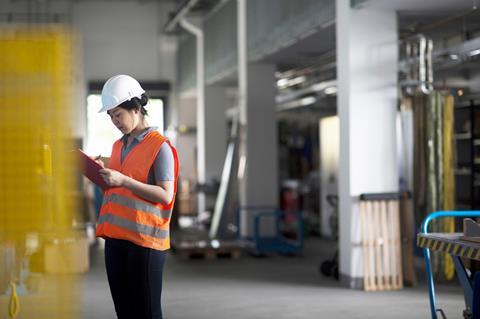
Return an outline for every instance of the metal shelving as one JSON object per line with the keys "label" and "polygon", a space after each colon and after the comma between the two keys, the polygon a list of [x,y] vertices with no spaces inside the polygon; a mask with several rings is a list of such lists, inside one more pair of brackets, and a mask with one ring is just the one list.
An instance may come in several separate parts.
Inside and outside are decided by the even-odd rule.
{"label": "metal shelving", "polygon": [[480,124],[477,118],[480,111],[480,105],[476,96],[471,95],[458,98],[455,104],[456,120],[458,116],[459,122],[456,126],[456,131],[454,138],[456,145],[456,156],[457,160],[455,174],[458,188],[463,188],[457,191],[457,196],[456,203],[457,209],[475,209],[480,207],[480,128]]}

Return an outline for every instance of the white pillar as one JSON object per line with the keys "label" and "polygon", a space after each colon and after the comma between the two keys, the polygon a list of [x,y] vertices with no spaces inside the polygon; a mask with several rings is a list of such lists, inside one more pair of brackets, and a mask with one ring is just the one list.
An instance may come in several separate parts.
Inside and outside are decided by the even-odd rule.
{"label": "white pillar", "polygon": [[339,222],[340,273],[342,282],[351,287],[359,287],[363,276],[358,209],[358,195],[365,193],[397,192],[399,187],[396,153],[396,143],[395,118],[397,103],[397,80],[398,40],[396,11],[381,10],[367,6],[362,9],[351,9],[350,1],[336,0],[337,69],[338,87],[338,112],[340,120]]}

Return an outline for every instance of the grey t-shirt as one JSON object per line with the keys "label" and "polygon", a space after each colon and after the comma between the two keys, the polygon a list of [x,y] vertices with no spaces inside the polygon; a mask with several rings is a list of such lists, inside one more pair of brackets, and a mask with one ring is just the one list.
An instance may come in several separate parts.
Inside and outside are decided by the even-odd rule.
{"label": "grey t-shirt", "polygon": [[[159,151],[151,168],[150,167],[147,183],[154,185],[161,181],[174,181],[174,159],[172,149],[168,143],[163,143]],[[128,135],[124,135],[122,138],[123,145],[121,155],[121,164],[129,152],[145,138],[146,134],[157,129],[157,127],[150,127],[134,138],[130,145],[126,146]]]}

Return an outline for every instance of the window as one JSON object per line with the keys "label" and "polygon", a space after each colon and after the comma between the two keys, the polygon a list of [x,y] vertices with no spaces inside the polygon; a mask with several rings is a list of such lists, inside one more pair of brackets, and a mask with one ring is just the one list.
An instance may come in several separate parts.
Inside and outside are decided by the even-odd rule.
{"label": "window", "polygon": [[[121,137],[121,132],[114,126],[106,112],[98,113],[101,108],[101,95],[97,94],[90,94],[87,98],[87,134],[85,150],[87,154],[94,155],[110,156],[113,142]],[[158,127],[158,130],[162,135],[164,131],[164,104],[162,99],[156,98],[151,98],[145,108],[148,112],[147,121],[149,126],[154,126]]]}

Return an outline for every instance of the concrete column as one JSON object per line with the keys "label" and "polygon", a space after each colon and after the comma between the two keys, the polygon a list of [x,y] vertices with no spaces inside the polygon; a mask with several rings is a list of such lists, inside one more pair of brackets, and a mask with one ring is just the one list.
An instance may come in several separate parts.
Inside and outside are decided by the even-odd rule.
{"label": "concrete column", "polygon": [[225,116],[225,112],[229,106],[230,101],[227,98],[224,87],[216,86],[207,86],[205,94],[205,150],[206,180],[213,179],[220,180],[226,154],[227,143],[229,131],[227,129],[227,121]]}
{"label": "concrete column", "polygon": [[277,135],[275,103],[275,79],[274,77],[275,67],[271,65],[249,64],[248,77],[247,84],[248,88],[247,103],[247,150],[248,156],[246,170],[246,175],[248,179],[247,198],[248,205],[278,205],[278,176]]}
{"label": "concrete column", "polygon": [[358,207],[358,195],[364,193],[397,192],[399,187],[396,148],[396,127],[395,122],[397,102],[397,71],[398,49],[397,19],[396,12],[381,10],[368,5],[362,9],[351,9],[350,1],[336,0],[336,17],[338,97],[338,112],[340,120],[339,221],[340,273],[342,282],[351,287],[361,287],[363,273],[360,240],[360,227]]}
{"label": "concrete column", "polygon": [[[244,182],[243,197],[244,201],[243,205],[250,206],[278,206],[279,181],[278,180],[277,131],[274,78],[275,67],[273,65],[255,64],[249,63],[247,77],[247,94],[246,101],[247,105],[245,133],[246,160],[243,172]],[[253,235],[252,217],[246,212],[242,217],[244,235]],[[273,223],[267,221],[262,225],[263,235],[272,234]],[[240,175],[242,172],[242,159],[240,159]]]}
{"label": "concrete column", "polygon": [[[239,140],[239,165],[238,174],[240,206],[278,206],[278,169],[275,100],[275,81],[274,74],[276,68],[272,65],[248,63],[247,45],[248,41],[247,22],[247,0],[237,0],[238,79]],[[249,236],[253,235],[253,220],[249,211],[241,211],[240,218],[241,236]],[[273,231],[273,224],[270,220],[261,225],[263,235],[271,235]]]}

